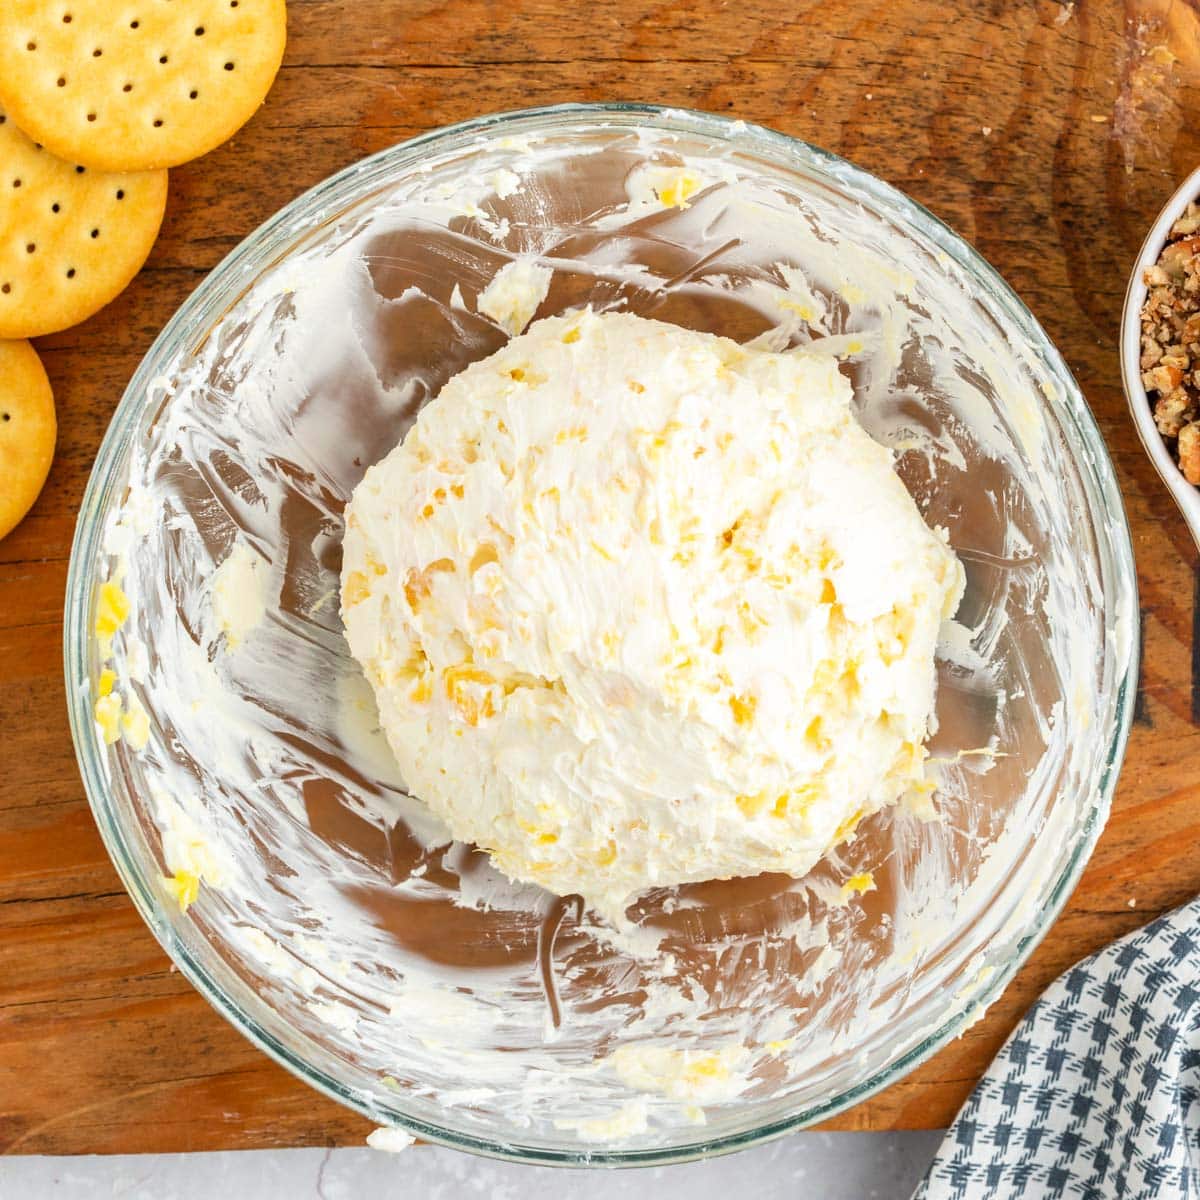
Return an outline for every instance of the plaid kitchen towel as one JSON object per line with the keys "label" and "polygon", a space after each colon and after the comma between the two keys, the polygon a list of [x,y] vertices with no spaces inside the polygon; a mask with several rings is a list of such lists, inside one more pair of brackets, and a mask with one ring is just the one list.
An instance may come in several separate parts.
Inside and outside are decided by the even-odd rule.
{"label": "plaid kitchen towel", "polygon": [[913,1200],[987,1200],[1059,1198],[1079,1200],[1200,1200],[1200,902],[1199,898],[1078,964],[1055,982],[1027,1014],[958,1115]]}

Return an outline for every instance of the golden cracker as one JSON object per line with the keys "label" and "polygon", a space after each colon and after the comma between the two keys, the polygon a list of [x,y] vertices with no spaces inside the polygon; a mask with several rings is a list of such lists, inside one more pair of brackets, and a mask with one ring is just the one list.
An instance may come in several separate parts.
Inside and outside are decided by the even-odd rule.
{"label": "golden cracker", "polygon": [[38,356],[27,340],[0,341],[0,539],[10,532],[26,514],[40,493],[52,461],[56,436],[55,408],[49,381]]}
{"label": "golden cracker", "polygon": [[63,329],[87,318],[121,292],[146,259],[161,224],[167,193],[167,172],[107,173],[63,162],[33,142],[0,110],[0,338],[27,338]]}
{"label": "golden cracker", "polygon": [[4,0],[0,5],[0,104],[24,131],[60,157],[102,170],[140,170],[174,166],[206,153],[232,136],[258,109],[278,72],[286,38],[285,0],[58,0]]}

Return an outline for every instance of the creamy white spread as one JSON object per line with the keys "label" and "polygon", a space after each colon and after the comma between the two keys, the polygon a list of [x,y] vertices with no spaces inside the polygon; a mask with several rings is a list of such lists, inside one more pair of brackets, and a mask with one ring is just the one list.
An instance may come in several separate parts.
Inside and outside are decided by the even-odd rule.
{"label": "creamy white spread", "polygon": [[[1114,708],[1136,631],[1135,596],[1089,550],[1094,538],[1126,562],[1120,508],[1094,504],[1112,485],[1107,463],[1071,469],[1056,429],[1083,401],[1048,378],[1056,362],[1007,298],[981,281],[962,247],[906,230],[902,212],[850,178],[845,191],[782,173],[696,127],[688,138],[609,114],[586,130],[606,147],[580,161],[580,138],[531,134],[430,149],[347,219],[330,219],[325,198],[297,214],[294,249],[252,283],[202,346],[182,349],[146,386],[146,430],[130,444],[127,495],[87,563],[95,581],[125,588],[127,604],[97,605],[97,655],[72,688],[112,707],[113,742],[98,765],[138,816],[167,873],[166,894],[253,975],[276,1014],[362,1065],[360,1100],[384,1124],[416,1122],[474,1134],[505,1127],[579,1150],[606,1140],[605,1153],[729,1140],[766,1101],[797,1112],[871,1080],[993,1000],[1064,870],[1062,846],[1086,843],[1108,801],[1087,722],[1121,736]],[[365,672],[347,656],[336,604],[345,503],[364,468],[388,452],[445,378],[495,347],[479,292],[516,251],[555,282],[534,316],[588,300],[648,314],[700,313],[708,328],[759,334],[753,344],[838,357],[854,381],[854,413],[874,439],[890,447],[929,524],[948,525],[971,578],[959,625],[944,623],[938,645],[937,821],[911,799],[885,810],[805,877],[777,884],[651,895],[621,930],[505,877],[451,836],[434,810],[404,795]],[[213,576],[240,540],[255,558],[266,611],[234,648]],[[136,753],[123,722],[130,693],[142,699],[151,725],[148,746]],[[1024,415],[1043,390],[1052,401],[1031,426]],[[582,169],[588,178],[589,215],[574,204]],[[721,1082],[723,1051],[746,1049]],[[484,307],[521,321],[491,293]],[[537,930],[542,971],[528,961]]]}
{"label": "creamy white spread", "polygon": [[233,651],[239,648],[251,631],[261,623],[266,612],[265,566],[262,560],[246,542],[239,537],[213,576],[211,586],[211,610],[214,626],[213,637],[224,635],[226,650]]}
{"label": "creamy white spread", "polygon": [[527,257],[514,260],[501,269],[486,288],[479,294],[477,302],[478,311],[497,323],[510,335],[520,334],[532,319],[548,292],[552,274],[551,269]]}
{"label": "creamy white spread", "polygon": [[961,596],[963,571],[942,537],[928,528],[892,467],[891,453],[868,437],[851,412],[851,387],[828,356],[772,353],[630,315],[581,313],[544,320],[449,381],[396,449],[366,474],[348,506],[341,599],[349,644],[375,689],[383,726],[409,789],[443,817],[456,837],[483,847],[505,874],[584,899],[615,922],[633,895],[655,886],[776,871],[802,875],[868,813],[930,786],[924,766],[935,692],[934,643]]}

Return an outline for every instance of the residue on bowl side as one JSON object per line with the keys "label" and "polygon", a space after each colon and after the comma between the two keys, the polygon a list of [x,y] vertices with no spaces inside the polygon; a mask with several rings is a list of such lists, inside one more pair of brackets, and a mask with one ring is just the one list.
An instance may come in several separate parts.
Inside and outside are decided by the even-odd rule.
{"label": "residue on bowl side", "polygon": [[[98,581],[119,568],[131,615],[112,635],[115,670],[144,645],[138,694],[150,718],[147,745],[111,747],[128,804],[160,835],[163,877],[190,869],[199,881],[190,936],[238,957],[234,977],[374,1109],[474,1136],[578,1150],[616,1139],[624,1149],[734,1133],[854,1090],[977,1001],[995,969],[1010,960],[1089,819],[1099,767],[1094,735],[1111,683],[1105,624],[1128,640],[1133,620],[1103,588],[1084,489],[1046,400],[1058,385],[1000,300],[936,241],[901,230],[840,163],[804,174],[696,137],[602,123],[576,134],[484,139],[408,170],[265,272],[190,356],[181,352],[152,391],[128,461],[129,500],[114,513]],[[944,527],[968,572],[968,594],[941,644],[936,803],[875,815],[805,880],[771,877],[692,886],[644,897],[633,935],[622,935],[532,887],[510,884],[470,848],[453,844],[396,777],[365,686],[343,643],[336,599],[343,505],[365,469],[389,450],[444,381],[532,318],[584,305],[628,310],[778,349],[800,346],[836,357],[854,385],[862,423],[895,452],[898,469],[931,525]],[[522,294],[491,303],[508,283]]]}

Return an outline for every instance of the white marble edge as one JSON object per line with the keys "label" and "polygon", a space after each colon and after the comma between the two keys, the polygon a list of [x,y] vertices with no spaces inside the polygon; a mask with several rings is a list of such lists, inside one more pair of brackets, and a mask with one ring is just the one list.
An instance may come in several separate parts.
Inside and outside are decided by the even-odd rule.
{"label": "white marble edge", "polygon": [[728,1200],[737,1193],[752,1194],[755,1200],[907,1200],[920,1180],[943,1134],[937,1131],[848,1133],[802,1132],[744,1152],[709,1161],[663,1168],[577,1171],[519,1166],[486,1160],[439,1148],[418,1145],[396,1155],[362,1148],[70,1157],[32,1156],[0,1157],[0,1200],[276,1200],[457,1200],[462,1196],[492,1200],[612,1200],[649,1196],[656,1200]]}

